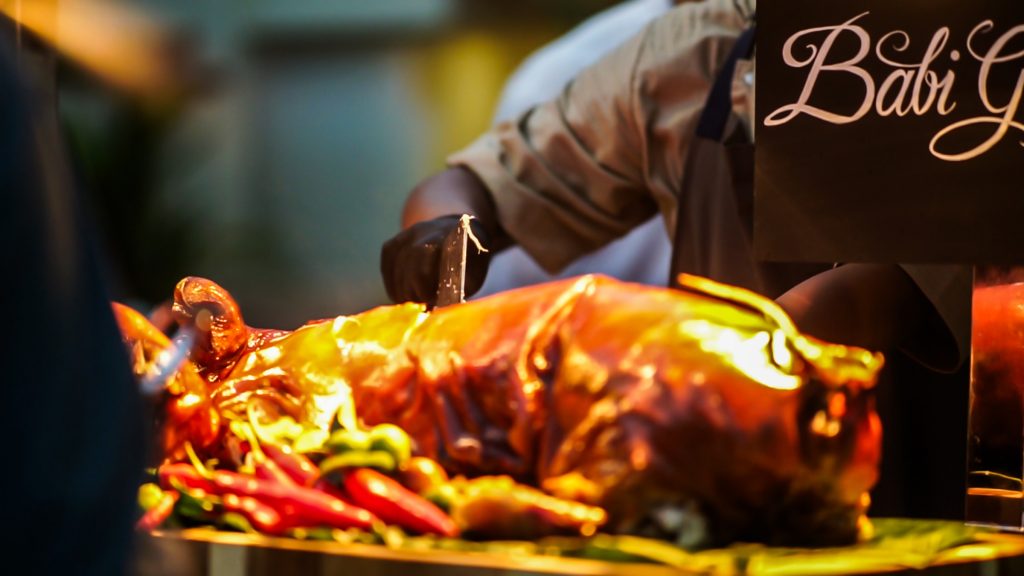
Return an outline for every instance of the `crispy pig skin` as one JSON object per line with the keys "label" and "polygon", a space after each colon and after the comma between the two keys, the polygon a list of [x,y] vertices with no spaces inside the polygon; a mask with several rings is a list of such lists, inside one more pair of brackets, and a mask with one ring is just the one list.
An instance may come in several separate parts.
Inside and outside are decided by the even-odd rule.
{"label": "crispy pig skin", "polygon": [[[559,486],[558,477],[583,477],[590,485],[580,493],[559,495],[582,498],[606,508],[618,530],[641,525],[645,514],[663,504],[696,501],[710,523],[716,543],[744,539],[777,543],[831,544],[855,541],[864,495],[876,481],[880,431],[869,392],[881,360],[858,349],[811,345],[809,352],[823,355],[811,361],[793,350],[793,371],[773,364],[770,338],[787,341],[770,319],[760,313],[702,295],[621,283],[602,277],[585,277],[524,290],[435,312],[415,330],[406,348],[417,367],[415,379],[400,386],[421,388],[433,406],[433,419],[441,445],[433,455],[451,470],[472,474],[505,472],[547,487]],[[356,390],[356,406],[374,406],[375,398]]]}
{"label": "crispy pig skin", "polygon": [[[233,334],[229,348],[218,337],[201,340],[208,348],[193,357],[215,359],[221,379],[213,397],[222,410],[238,410],[250,397],[279,402],[284,411],[326,428],[334,412],[352,398],[360,419],[368,425],[391,421],[409,431],[419,453],[437,459],[449,472],[468,475],[507,474],[553,493],[607,508],[612,531],[640,531],[652,511],[666,505],[696,507],[707,521],[709,545],[744,540],[791,545],[831,545],[855,542],[867,507],[867,493],[877,479],[881,432],[871,390],[883,358],[861,349],[823,343],[799,334],[775,303],[745,291],[690,276],[681,291],[630,284],[599,276],[586,276],[517,290],[430,312],[415,304],[380,307],[360,314],[312,323],[290,333],[254,340],[234,303],[206,301],[231,299],[227,292],[202,279],[185,279],[176,292],[212,311],[224,310],[231,318],[212,324]],[[188,323],[196,314],[179,314],[179,320]]]}

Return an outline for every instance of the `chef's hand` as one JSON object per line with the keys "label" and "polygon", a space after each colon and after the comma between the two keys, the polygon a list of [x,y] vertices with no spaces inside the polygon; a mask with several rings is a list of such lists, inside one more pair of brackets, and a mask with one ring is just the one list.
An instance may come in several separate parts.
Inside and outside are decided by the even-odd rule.
{"label": "chef's hand", "polygon": [[[440,275],[442,249],[447,235],[458,227],[461,215],[446,215],[414,224],[383,244],[381,255],[381,272],[388,295],[396,303],[411,301],[435,305]],[[465,292],[468,297],[478,291],[483,284],[490,261],[489,242],[483,225],[474,218],[470,223],[470,229],[485,251],[480,251],[472,240],[468,242],[465,283]]]}

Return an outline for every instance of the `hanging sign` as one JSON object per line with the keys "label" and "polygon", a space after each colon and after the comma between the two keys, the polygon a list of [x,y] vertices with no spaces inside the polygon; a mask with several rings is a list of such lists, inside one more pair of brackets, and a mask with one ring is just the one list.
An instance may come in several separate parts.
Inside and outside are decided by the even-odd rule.
{"label": "hanging sign", "polygon": [[959,262],[1018,262],[1024,259],[1024,3],[1003,1],[922,0],[773,0],[759,5],[756,59],[756,141],[755,250],[761,259],[786,261]]}

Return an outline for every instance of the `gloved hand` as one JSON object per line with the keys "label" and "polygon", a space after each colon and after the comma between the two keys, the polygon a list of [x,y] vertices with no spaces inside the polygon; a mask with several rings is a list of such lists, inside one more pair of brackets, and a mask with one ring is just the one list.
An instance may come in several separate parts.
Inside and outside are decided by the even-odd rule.
{"label": "gloved hand", "polygon": [[[399,233],[384,244],[381,253],[381,272],[388,295],[396,303],[411,301],[425,303],[431,306],[435,305],[438,290],[442,248],[446,237],[459,225],[460,215],[449,215],[418,223]],[[476,293],[483,284],[490,261],[491,252],[479,250],[471,239],[467,249],[466,275],[464,284],[466,296]],[[469,228],[486,251],[488,245],[488,239],[483,225],[477,219],[471,219]]]}

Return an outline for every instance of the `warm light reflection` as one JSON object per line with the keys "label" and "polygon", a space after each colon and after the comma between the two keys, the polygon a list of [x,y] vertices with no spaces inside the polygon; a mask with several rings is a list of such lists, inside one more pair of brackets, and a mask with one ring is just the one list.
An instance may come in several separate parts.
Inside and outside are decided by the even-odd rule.
{"label": "warm light reflection", "polygon": [[785,390],[794,390],[801,386],[801,377],[787,372],[789,365],[779,366],[773,360],[772,334],[762,331],[751,334],[743,333],[731,327],[700,320],[684,321],[680,327],[683,332],[694,336],[702,350],[720,356],[746,376],[759,383],[774,389]]}
{"label": "warm light reflection", "polygon": [[203,398],[196,394],[190,393],[185,395],[179,400],[179,404],[182,408],[186,408],[198,405],[203,402]]}
{"label": "warm light reflection", "polygon": [[176,48],[170,35],[153,17],[130,5],[101,0],[0,0],[0,11],[54,46],[58,51],[120,88],[151,96],[164,96],[175,91],[179,80],[176,59],[183,55],[174,52]]}
{"label": "warm light reflection", "polygon": [[811,431],[816,434],[825,437],[832,438],[837,436],[841,430],[841,421],[831,418],[825,410],[816,412],[811,422]]}
{"label": "warm light reflection", "polygon": [[[718,283],[702,277],[681,274],[677,279],[681,288],[710,296],[732,305],[725,314],[719,316],[720,323],[692,324],[693,336],[705,335],[713,342],[703,343],[711,347],[706,350],[726,355],[743,373],[768,386],[785,390],[797,387],[788,373],[795,370],[793,352],[814,366],[819,382],[850,382],[871,383],[884,363],[883,354],[859,348],[827,343],[802,335],[782,308],[774,302],[743,288]],[[758,340],[771,348],[767,350],[758,350],[756,345],[741,346],[740,342],[744,338],[739,334],[730,335],[723,332],[757,329],[746,324],[743,316],[749,317],[749,312],[755,312],[775,326],[770,336],[766,333]],[[728,351],[731,346],[739,346],[735,352]]]}
{"label": "warm light reflection", "polygon": [[773,334],[771,340],[771,349],[773,361],[783,370],[792,371],[794,359],[791,350],[787,344],[786,335],[782,330],[776,330]]}

